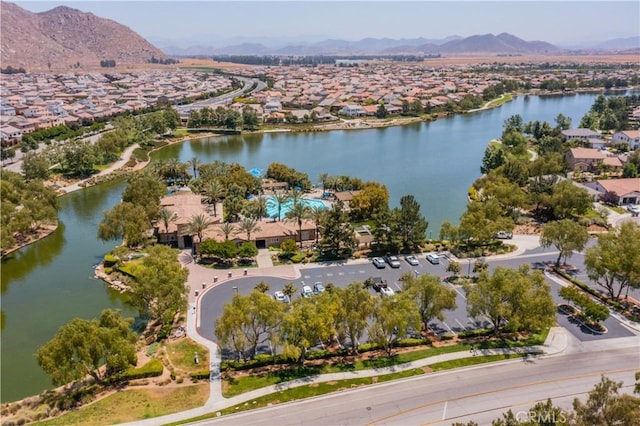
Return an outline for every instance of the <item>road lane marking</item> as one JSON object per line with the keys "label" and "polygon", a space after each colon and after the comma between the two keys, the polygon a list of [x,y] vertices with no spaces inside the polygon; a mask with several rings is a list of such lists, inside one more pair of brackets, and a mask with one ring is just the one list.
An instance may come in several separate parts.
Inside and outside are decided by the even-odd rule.
{"label": "road lane marking", "polygon": [[447,403],[447,401],[445,401],[444,405],[443,412],[441,420],[443,420],[444,421],[446,417]]}
{"label": "road lane marking", "polygon": [[462,329],[466,331],[467,329],[456,317],[455,321],[462,327]]}
{"label": "road lane marking", "polygon": [[[549,383],[560,382],[588,377],[605,375],[609,374],[629,372],[638,370],[635,368],[626,368],[628,369],[609,370],[611,371],[587,373],[573,376],[568,376],[544,380],[518,385],[511,386],[495,389],[472,393],[453,398],[452,401],[458,401],[466,399],[494,393],[536,386]],[[366,424],[365,426],[370,426],[384,422],[397,417],[403,416],[409,413],[415,412],[431,406],[438,405],[447,402],[447,400],[441,400],[427,403],[390,415],[383,417]]]}

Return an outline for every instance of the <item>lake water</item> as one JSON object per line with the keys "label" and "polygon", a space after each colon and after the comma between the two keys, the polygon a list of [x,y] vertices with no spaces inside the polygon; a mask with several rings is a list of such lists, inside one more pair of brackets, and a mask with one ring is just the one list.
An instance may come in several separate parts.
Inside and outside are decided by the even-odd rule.
{"label": "lake water", "polygon": [[[564,97],[519,97],[497,109],[443,119],[432,122],[381,129],[308,133],[275,133],[202,139],[168,147],[154,154],[154,158],[178,158],[185,161],[195,156],[206,162],[217,160],[240,163],[248,169],[257,167],[266,168],[272,162],[277,161],[307,173],[314,182],[323,171],[335,175],[348,175],[382,182],[389,188],[391,206],[397,205],[402,195],[413,194],[419,202],[429,223],[429,229],[435,237],[443,220],[457,221],[465,207],[467,189],[480,174],[479,168],[487,142],[501,134],[504,119],[519,113],[525,121],[544,120],[551,122],[560,113],[572,118],[575,127],[592,104],[597,95],[576,95]],[[127,317],[135,314],[123,304],[121,296],[93,278],[93,268],[116,243],[104,243],[96,239],[97,227],[105,210],[111,209],[120,199],[125,186],[124,182],[111,182],[61,197],[60,227],[54,234],[39,242],[24,248],[2,262],[1,398],[3,402],[19,399],[51,387],[50,379],[39,368],[33,355],[39,346],[50,340],[58,328],[74,317],[91,318],[107,307],[120,308]]]}

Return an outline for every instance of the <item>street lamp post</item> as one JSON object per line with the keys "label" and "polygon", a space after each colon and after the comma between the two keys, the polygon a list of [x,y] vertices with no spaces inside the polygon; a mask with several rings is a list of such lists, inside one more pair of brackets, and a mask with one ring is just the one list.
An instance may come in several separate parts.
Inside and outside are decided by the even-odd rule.
{"label": "street lamp post", "polygon": [[238,287],[237,286],[233,286],[232,289],[234,289],[236,293],[237,295],[238,293]]}

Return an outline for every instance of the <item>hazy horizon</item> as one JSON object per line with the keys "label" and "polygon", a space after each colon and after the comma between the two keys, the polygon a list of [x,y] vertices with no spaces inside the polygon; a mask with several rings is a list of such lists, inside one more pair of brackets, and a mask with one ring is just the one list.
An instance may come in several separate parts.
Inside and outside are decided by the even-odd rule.
{"label": "hazy horizon", "polygon": [[[451,36],[467,37],[473,35],[506,32],[528,41],[539,40],[562,46],[636,36],[640,35],[640,1],[539,1],[535,2],[515,1],[419,1],[399,2],[377,1],[370,2],[308,1],[194,1],[188,2],[166,1],[103,1],[15,1],[19,6],[33,12],[42,12],[63,5],[110,19],[127,26],[142,36],[154,41],[173,42],[178,46],[185,47],[197,43],[209,45],[238,40],[253,41],[310,42],[330,39],[359,40],[365,38],[415,38],[440,39]],[[609,27],[605,17],[611,17]]]}

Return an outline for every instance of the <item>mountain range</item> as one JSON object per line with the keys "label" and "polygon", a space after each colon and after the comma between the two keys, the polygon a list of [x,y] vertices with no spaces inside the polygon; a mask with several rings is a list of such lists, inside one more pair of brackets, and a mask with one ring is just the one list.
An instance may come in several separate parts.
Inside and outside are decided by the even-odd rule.
{"label": "mountain range", "polygon": [[68,69],[76,67],[98,67],[101,61],[113,60],[118,64],[140,64],[148,62],[152,57],[160,59],[167,58],[164,53],[129,28],[112,20],[106,19],[68,7],[62,6],[40,13],[32,13],[12,3],[1,1],[0,6],[0,59],[3,67],[11,66],[15,68],[22,67],[30,71],[53,69]]}
{"label": "mountain range", "polygon": [[[568,52],[568,47],[559,47],[544,41],[526,41],[508,33],[476,35],[468,37],[452,36],[440,39],[414,38],[395,39],[389,38],[366,38],[356,41],[336,39],[323,39],[315,35],[314,40],[300,38],[297,42],[264,38],[258,40],[247,37],[236,39],[237,43],[225,44],[234,41],[229,39],[217,41],[223,46],[213,46],[207,41],[188,47],[180,47],[169,39],[158,40],[161,48],[156,47],[129,28],[112,20],[98,17],[93,14],[63,6],[39,13],[32,13],[12,3],[0,1],[0,59],[3,67],[24,68],[29,71],[55,70],[98,67],[102,61],[115,61],[116,65],[147,64],[152,58],[163,59],[168,56],[227,55],[397,55],[401,54],[422,55],[427,54],[458,55],[479,54],[500,55],[555,54]],[[592,43],[591,48],[583,45],[575,47],[581,50],[625,50],[640,51],[640,36]]]}

